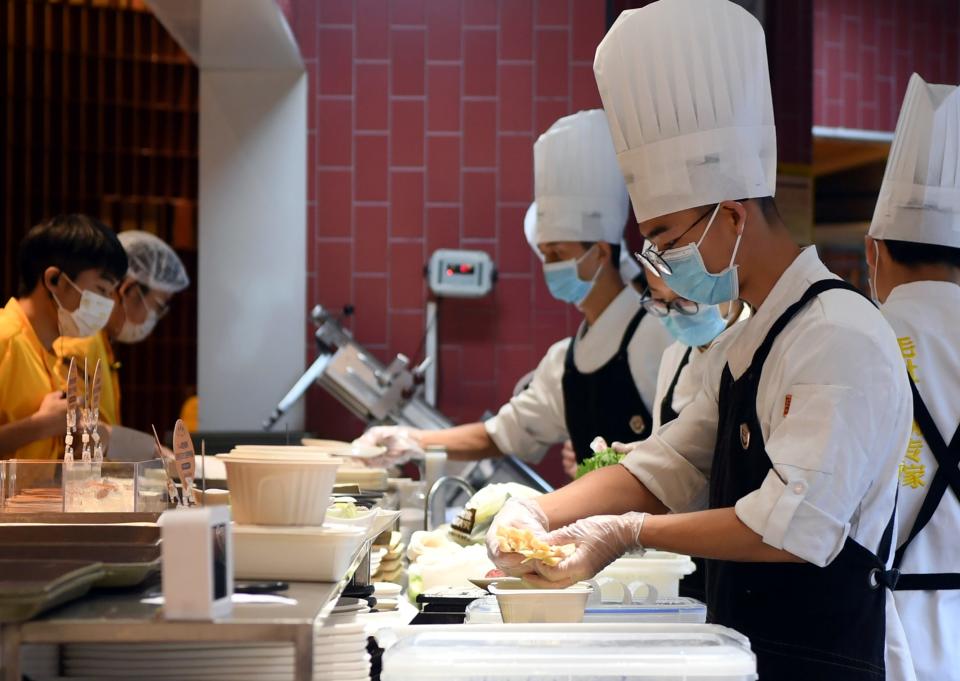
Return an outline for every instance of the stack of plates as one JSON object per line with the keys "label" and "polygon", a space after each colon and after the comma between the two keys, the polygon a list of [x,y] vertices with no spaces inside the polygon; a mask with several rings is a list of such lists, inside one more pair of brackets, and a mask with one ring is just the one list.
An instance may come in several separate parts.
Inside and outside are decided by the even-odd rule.
{"label": "stack of plates", "polygon": [[[292,681],[294,670],[293,647],[289,645],[269,643],[217,644],[211,643],[177,643],[173,644],[70,644],[63,647],[63,678],[124,679],[136,678],[143,681],[168,681],[173,678],[179,681]],[[355,616],[366,608],[366,604],[338,602],[343,609],[328,617],[324,625],[316,628],[314,659],[314,681],[368,681],[370,672],[370,658],[366,651],[366,637],[363,624],[355,622]]]}
{"label": "stack of plates", "polygon": [[403,555],[406,547],[401,541],[401,533],[395,531],[390,534],[389,544],[385,546],[375,546],[371,555],[371,574],[374,579],[383,582],[400,582],[403,572]]}
{"label": "stack of plates", "polygon": [[397,584],[389,582],[376,582],[374,585],[374,597],[376,600],[376,607],[379,612],[387,612],[397,610],[399,606],[399,601],[402,591],[402,587]]}

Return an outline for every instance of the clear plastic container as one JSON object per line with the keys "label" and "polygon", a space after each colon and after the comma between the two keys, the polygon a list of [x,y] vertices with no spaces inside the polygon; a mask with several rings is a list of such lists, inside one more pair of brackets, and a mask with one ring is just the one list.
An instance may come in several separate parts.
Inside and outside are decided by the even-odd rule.
{"label": "clear plastic container", "polygon": [[140,462],[104,462],[97,464],[75,460],[69,463],[58,461],[11,460],[0,463],[0,509],[6,512],[162,512],[168,505],[163,465],[159,458]]}
{"label": "clear plastic container", "polygon": [[[745,637],[729,629],[713,625],[689,625],[647,624],[627,625],[506,625],[459,627],[432,627],[427,631],[404,637],[394,643],[384,655],[382,681],[627,681],[670,681],[674,680],[727,681],[753,681],[757,679],[756,660]],[[384,633],[378,633],[378,639],[384,640]]]}
{"label": "clear plastic container", "polygon": [[[635,596],[642,596],[638,591],[646,591],[638,586],[644,584],[654,588],[657,598],[677,597],[679,593],[679,584],[682,578],[693,573],[697,567],[687,555],[658,551],[648,551],[642,556],[629,554],[615,561],[596,576],[600,580],[611,580],[631,589]],[[603,591],[605,599],[608,595],[608,589],[604,587]]]}

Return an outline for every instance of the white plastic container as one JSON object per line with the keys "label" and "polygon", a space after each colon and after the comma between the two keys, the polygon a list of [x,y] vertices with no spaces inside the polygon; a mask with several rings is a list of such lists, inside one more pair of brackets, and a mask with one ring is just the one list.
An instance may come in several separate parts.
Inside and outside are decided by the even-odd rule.
{"label": "white plastic container", "polygon": [[270,527],[234,524],[233,529],[235,576],[240,579],[286,580],[326,582],[339,582],[344,576],[353,558],[366,537],[365,529],[357,527],[329,525],[322,527]]}
{"label": "white plastic container", "polygon": [[295,458],[246,458],[227,454],[220,457],[225,464],[234,520],[239,524],[291,526],[321,526],[324,522],[340,460],[332,458],[306,460]]}
{"label": "white plastic container", "polygon": [[431,626],[411,635],[403,633],[390,646],[391,632],[377,632],[381,645],[390,645],[383,658],[382,681],[604,681],[694,681],[753,681],[757,679],[755,657],[750,650],[748,640],[732,630],[712,625],[505,625],[458,627]]}
{"label": "white plastic container", "polygon": [[[676,623],[703,624],[706,620],[706,608],[704,604],[689,598],[671,598],[648,603],[626,605],[605,603],[597,605],[588,602],[583,617],[583,624],[597,623],[624,624],[647,623]],[[465,623],[470,625],[499,624],[503,622],[499,607],[495,596],[486,596],[475,601],[466,608]]]}
{"label": "white plastic container", "polygon": [[594,589],[584,582],[564,589],[533,589],[516,580],[490,584],[489,591],[496,597],[504,623],[575,623],[582,622],[587,601]]}
{"label": "white plastic container", "polygon": [[[691,574],[696,570],[696,566],[688,556],[660,551],[647,551],[643,557],[628,555],[617,560],[597,575],[597,580],[609,579],[629,588],[635,597],[640,598],[646,597],[645,589],[639,583],[651,586],[656,590],[656,598],[674,598],[679,596],[679,582],[685,576]],[[605,599],[610,598],[605,587],[603,593]]]}

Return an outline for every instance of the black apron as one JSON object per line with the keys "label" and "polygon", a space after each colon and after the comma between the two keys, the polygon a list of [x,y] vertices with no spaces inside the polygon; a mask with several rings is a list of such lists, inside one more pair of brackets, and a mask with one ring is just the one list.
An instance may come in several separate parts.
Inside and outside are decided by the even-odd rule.
{"label": "black apron", "polygon": [[674,410],[672,406],[675,390],[682,372],[689,362],[693,348],[691,345],[685,352],[668,389],[660,404],[660,425],[662,426],[671,422],[677,418],[679,414]]}
{"label": "black apron", "polygon": [[577,339],[572,340],[567,351],[562,382],[567,430],[579,463],[593,455],[589,445],[596,436],[601,436],[609,443],[642,440],[650,435],[653,420],[634,382],[628,359],[628,347],[646,313],[643,306],[628,324],[617,352],[604,366],[591,373],[582,373],[575,367],[574,348]]}
{"label": "black apron", "polygon": [[[910,544],[929,522],[939,506],[949,486],[955,496],[960,499],[960,427],[956,431],[948,446],[937,428],[912,379],[909,379],[913,395],[914,419],[938,464],[938,468],[930,485],[927,489],[923,502],[906,541],[895,553],[894,567],[899,569]],[[922,574],[901,574],[895,588],[897,590],[953,590],[960,589],[960,573],[924,573]]]}
{"label": "black apron", "polygon": [[[748,636],[758,660],[758,675],[765,681],[884,681],[885,617],[886,590],[896,583],[896,571],[884,569],[893,538],[895,504],[876,555],[848,537],[839,555],[826,567],[795,563],[749,563],[707,560],[707,600],[709,621],[733,628]],[[756,408],[757,392],[763,366],[778,335],[801,309],[822,292],[836,288],[860,292],[839,279],[816,282],[773,325],[744,374],[734,381],[728,365],[724,370],[720,386],[718,436],[710,482],[710,508],[732,508],[739,499],[759,488],[773,466],[766,452]]]}
{"label": "black apron", "polygon": [[[702,602],[706,601],[705,582],[705,562],[702,558],[691,557],[696,569],[693,573],[684,577],[679,584],[679,596],[693,598]],[[666,425],[676,419],[679,415],[672,406],[675,390],[682,372],[689,362],[694,347],[690,346],[685,352],[668,389],[660,403],[660,426]]]}

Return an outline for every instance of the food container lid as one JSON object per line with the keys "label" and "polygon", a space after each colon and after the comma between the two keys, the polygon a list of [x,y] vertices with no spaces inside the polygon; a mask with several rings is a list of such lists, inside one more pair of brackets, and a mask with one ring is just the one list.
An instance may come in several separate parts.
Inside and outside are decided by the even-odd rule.
{"label": "food container lid", "polygon": [[324,537],[333,538],[338,538],[356,536],[361,537],[365,535],[367,530],[363,527],[332,523],[326,523],[322,526],[276,526],[241,524],[234,523],[232,528],[235,535],[293,535],[307,537],[311,536],[320,538]]}
{"label": "food container lid", "polygon": [[713,625],[482,625],[424,632],[399,640],[384,656],[382,681],[404,681],[415,679],[447,679],[454,681],[501,679],[527,679],[531,681],[560,678],[573,680],[602,679],[632,680],[709,679],[713,681],[752,681],[756,679],[756,661],[747,640],[732,630]]}

